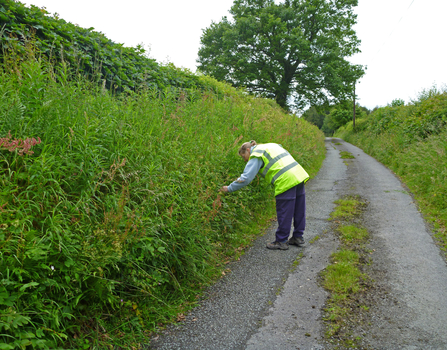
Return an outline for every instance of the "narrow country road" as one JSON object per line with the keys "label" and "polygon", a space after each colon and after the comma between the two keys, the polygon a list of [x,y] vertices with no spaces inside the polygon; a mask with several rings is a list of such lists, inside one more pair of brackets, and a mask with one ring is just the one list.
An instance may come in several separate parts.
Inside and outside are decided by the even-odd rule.
{"label": "narrow country road", "polygon": [[[264,245],[274,239],[275,225],[259,238],[240,260],[229,265],[231,272],[208,290],[206,299],[186,317],[185,322],[170,327],[148,345],[148,349],[205,349],[214,350],[247,349],[251,350],[274,349],[332,349],[333,345],[325,339],[322,315],[328,293],[318,285],[318,274],[328,265],[330,254],[338,248],[338,240],[332,232],[328,219],[336,199],[349,195],[358,195],[369,203],[363,217],[363,225],[371,233],[368,247],[372,252],[372,262],[368,267],[368,273],[374,280],[374,287],[370,290],[373,306],[369,309],[367,322],[357,325],[354,335],[360,338],[361,349],[447,349],[447,266],[432,238],[430,230],[424,221],[408,191],[388,169],[356,147],[338,139],[326,139],[327,156],[318,175],[306,185],[307,213],[306,244],[300,248],[292,246],[286,251],[269,251]],[[340,159],[340,150],[352,153],[356,159]],[[298,257],[300,263],[294,264]],[[318,235],[320,239],[312,241]]]}

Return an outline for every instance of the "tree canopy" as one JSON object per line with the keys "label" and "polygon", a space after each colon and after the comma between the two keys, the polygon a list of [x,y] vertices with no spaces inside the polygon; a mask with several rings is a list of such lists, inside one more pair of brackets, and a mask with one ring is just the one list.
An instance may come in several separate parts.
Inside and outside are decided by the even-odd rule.
{"label": "tree canopy", "polygon": [[288,109],[292,104],[299,109],[308,104],[313,105],[343,100],[352,93],[352,84],[364,74],[363,66],[351,64],[346,58],[359,51],[360,42],[353,28],[357,18],[352,9],[357,5],[357,0],[286,0],[282,3],[277,4],[272,0],[235,0],[230,12],[233,18],[231,22],[227,17],[205,29],[201,38],[201,46],[198,53],[198,68],[201,72],[214,76],[216,79],[226,81],[237,87],[244,87],[250,92],[266,97],[275,99],[280,106]]}
{"label": "tree canopy", "polygon": [[[300,116],[307,121],[315,125],[324,132],[326,136],[330,136],[338,129],[353,119],[353,101],[342,101],[331,106],[324,105],[322,106],[313,106],[309,108]],[[362,106],[357,103],[355,108],[356,112],[356,120],[364,118],[371,113],[366,107]]]}

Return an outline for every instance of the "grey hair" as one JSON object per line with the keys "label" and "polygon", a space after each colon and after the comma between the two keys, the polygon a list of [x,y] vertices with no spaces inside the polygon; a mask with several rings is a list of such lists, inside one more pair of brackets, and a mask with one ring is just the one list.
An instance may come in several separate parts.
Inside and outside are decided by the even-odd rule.
{"label": "grey hair", "polygon": [[252,140],[251,141],[243,143],[238,151],[239,155],[245,154],[247,149],[249,149],[253,146],[255,146],[257,145],[256,141]]}

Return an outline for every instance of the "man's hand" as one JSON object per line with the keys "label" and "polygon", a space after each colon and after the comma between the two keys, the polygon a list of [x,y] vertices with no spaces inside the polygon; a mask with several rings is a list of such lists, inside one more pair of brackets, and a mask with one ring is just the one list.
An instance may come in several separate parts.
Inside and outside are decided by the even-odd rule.
{"label": "man's hand", "polygon": [[228,186],[224,186],[219,190],[222,192],[228,192]]}

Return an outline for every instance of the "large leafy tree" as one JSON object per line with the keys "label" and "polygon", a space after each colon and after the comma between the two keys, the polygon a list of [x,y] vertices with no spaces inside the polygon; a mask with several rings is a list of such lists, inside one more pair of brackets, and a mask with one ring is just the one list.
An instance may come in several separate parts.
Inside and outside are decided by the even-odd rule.
{"label": "large leafy tree", "polygon": [[290,0],[277,4],[272,0],[235,0],[230,12],[233,18],[231,22],[226,16],[203,31],[197,62],[199,71],[230,83],[237,87],[245,87],[248,91],[276,100],[278,104],[285,108],[295,107],[300,108],[308,104],[314,105],[341,100],[352,94],[353,83],[363,75],[363,66],[350,64],[346,58],[359,51],[359,41],[353,29],[356,19],[353,9],[357,4],[357,0]]}

